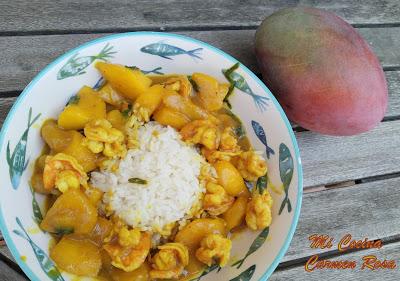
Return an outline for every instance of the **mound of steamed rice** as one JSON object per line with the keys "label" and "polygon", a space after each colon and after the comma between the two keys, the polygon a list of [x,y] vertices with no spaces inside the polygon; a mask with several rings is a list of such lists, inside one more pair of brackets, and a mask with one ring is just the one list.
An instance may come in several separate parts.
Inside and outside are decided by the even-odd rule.
{"label": "mound of steamed rice", "polygon": [[[137,227],[144,231],[152,230],[158,232],[167,225],[189,216],[192,207],[199,203],[201,195],[204,191],[204,187],[200,184],[198,178],[201,166],[204,160],[194,147],[187,144],[180,140],[180,135],[174,128],[162,126],[155,122],[150,122],[138,129],[139,148],[135,149],[130,149],[125,158],[121,160],[118,171],[114,173],[108,171],[92,172],[91,177],[91,184],[105,192],[103,202],[120,218],[133,227]],[[132,177],[146,180],[148,184],[141,184],[128,182]]]}

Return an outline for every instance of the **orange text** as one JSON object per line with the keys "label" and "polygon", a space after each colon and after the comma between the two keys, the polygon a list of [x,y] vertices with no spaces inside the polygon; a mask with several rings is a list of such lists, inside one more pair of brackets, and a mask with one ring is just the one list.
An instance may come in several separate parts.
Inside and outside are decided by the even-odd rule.
{"label": "orange text", "polygon": [[356,249],[375,248],[380,249],[382,246],[382,240],[370,241],[366,238],[363,240],[353,240],[351,234],[347,234],[339,241],[338,246],[338,250],[342,252],[345,251],[349,249]]}
{"label": "orange text", "polygon": [[311,241],[310,248],[321,248],[319,249],[331,248],[332,246],[333,238],[332,238],[328,235],[322,235],[314,234],[310,236],[309,237],[309,238],[310,243]]}
{"label": "orange text", "polygon": [[342,260],[333,261],[325,260],[319,260],[319,256],[317,255],[312,255],[308,260],[305,265],[305,269],[307,272],[311,272],[315,270],[316,269],[351,269],[351,270],[355,268],[357,264],[356,261]]}
{"label": "orange text", "polygon": [[361,267],[362,271],[364,269],[376,270],[377,269],[393,269],[397,267],[395,260],[384,260],[382,261],[378,260],[376,256],[374,255],[363,256],[363,263]]}

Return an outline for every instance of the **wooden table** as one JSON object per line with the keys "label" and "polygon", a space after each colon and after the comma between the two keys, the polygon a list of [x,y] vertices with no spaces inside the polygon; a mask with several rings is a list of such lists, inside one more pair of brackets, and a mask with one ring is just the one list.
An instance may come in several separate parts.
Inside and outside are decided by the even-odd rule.
{"label": "wooden table", "polygon": [[[283,7],[299,5],[309,5],[335,12],[354,26],[370,44],[382,63],[389,86],[389,106],[383,122],[371,132],[351,137],[333,137],[321,135],[295,127],[304,167],[304,197],[299,223],[290,247],[271,280],[400,280],[400,51],[400,0],[374,1],[341,0],[337,1],[310,0],[298,1],[293,0],[275,1],[220,1],[204,0],[200,1],[144,0],[133,1],[111,0],[98,3],[94,0],[76,1],[53,1],[47,0],[25,1],[0,1],[0,126],[16,98],[27,84],[42,68],[67,50],[92,39],[111,33],[142,30],[167,31],[186,35],[212,44],[237,58],[256,73],[258,72],[253,50],[253,39],[255,30],[264,17]],[[310,273],[305,271],[304,264],[314,253],[331,260],[355,260],[361,265],[363,256],[374,254],[380,259],[396,260],[397,266],[396,270],[360,270],[360,265],[354,270],[316,270]],[[311,249],[308,237],[313,233],[327,234],[335,239],[335,243],[348,232],[356,239],[382,239],[384,246],[380,249],[368,249],[340,252],[334,247],[330,249]],[[14,261],[3,241],[0,245],[0,280],[22,280],[27,279]]]}

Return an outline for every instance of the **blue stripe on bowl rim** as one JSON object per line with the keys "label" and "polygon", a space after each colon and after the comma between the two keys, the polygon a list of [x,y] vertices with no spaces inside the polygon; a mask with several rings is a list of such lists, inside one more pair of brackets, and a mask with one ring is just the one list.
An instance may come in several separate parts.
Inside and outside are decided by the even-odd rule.
{"label": "blue stripe on bowl rim", "polygon": [[[230,60],[233,64],[238,62],[235,58],[219,49],[207,43],[186,36],[170,33],[146,31],[141,31],[137,32],[130,32],[114,34],[92,40],[68,51],[47,65],[26,87],[22,92],[13,105],[6,118],[3,124],[0,135],[0,147],[3,147],[5,139],[5,133],[10,124],[10,120],[19,106],[37,82],[55,66],[63,60],[69,57],[75,53],[92,45],[113,39],[124,37],[130,37],[148,35],[154,35],[163,37],[176,38],[188,41],[200,45],[217,53]],[[290,123],[279,103],[267,87],[253,72],[248,69],[245,65],[241,64],[241,68],[253,79],[257,82],[268,95],[278,110],[285,123],[290,136],[295,153],[295,160],[297,164],[298,180],[298,184],[297,189],[298,193],[296,207],[292,223],[284,244],[272,263],[259,280],[266,281],[276,268],[286,252],[289,246],[295,231],[299,218],[301,206],[303,190],[303,174],[302,167],[298,145]],[[26,275],[33,281],[41,281],[37,275],[31,270],[25,262],[21,260],[19,253],[10,236],[8,229],[6,228],[1,206],[0,204],[0,229],[9,249],[19,265]]]}

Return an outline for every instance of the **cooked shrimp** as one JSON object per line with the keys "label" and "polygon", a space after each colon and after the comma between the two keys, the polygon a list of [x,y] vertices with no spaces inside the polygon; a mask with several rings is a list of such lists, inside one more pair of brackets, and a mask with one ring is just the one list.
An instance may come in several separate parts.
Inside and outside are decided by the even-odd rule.
{"label": "cooked shrimp", "polygon": [[242,153],[241,153],[237,160],[236,164],[236,168],[238,169],[241,174],[243,178],[249,181],[254,181],[261,176],[263,176],[267,171],[267,165],[265,160],[258,154],[253,151],[247,151]]}
{"label": "cooked shrimp", "polygon": [[206,186],[207,191],[203,199],[203,208],[208,211],[209,214],[216,216],[221,214],[228,210],[231,205],[232,205],[234,201],[234,197],[229,195],[222,186],[212,182],[208,182]]}
{"label": "cooked shrimp", "polygon": [[221,160],[224,161],[230,161],[232,158],[241,154],[241,152],[240,150],[235,152],[225,151],[214,150],[210,150],[204,147],[201,149],[203,156],[206,158],[209,163],[214,163]]}
{"label": "cooked shrimp", "polygon": [[226,127],[223,131],[221,137],[220,145],[219,149],[223,151],[229,151],[231,152],[240,151],[240,147],[238,145],[238,141],[235,135],[234,134],[232,127]]}
{"label": "cooked shrimp", "polygon": [[151,245],[151,235],[146,232],[140,232],[140,238],[138,239],[136,231],[132,232],[129,231],[127,232],[123,230],[123,234],[115,235],[113,237],[110,241],[103,246],[103,247],[110,256],[112,260],[112,265],[125,271],[130,272],[140,267],[144,262],[149,252]]}
{"label": "cooked shrimp", "polygon": [[165,279],[178,278],[182,273],[184,268],[189,262],[189,256],[188,249],[183,244],[179,243],[168,243],[158,247],[159,251],[152,259],[152,266],[153,268],[150,272],[150,277],[153,279]]}
{"label": "cooked shrimp", "polygon": [[170,78],[166,80],[167,81],[162,84],[164,84],[166,89],[168,89],[173,90],[177,92],[183,97],[187,98],[191,95],[192,91],[192,86],[190,82],[187,77],[187,76],[182,75],[178,75]]}
{"label": "cooked shrimp", "polygon": [[103,152],[104,155],[108,157],[112,157],[116,156],[120,157],[124,157],[126,153],[126,149],[124,141],[125,139],[123,132],[117,129],[112,127],[112,124],[108,120],[104,119],[96,119],[91,121],[85,125],[84,132],[86,137],[85,142],[86,145],[92,152],[97,153]]}
{"label": "cooked shrimp", "polygon": [[251,200],[247,205],[246,215],[245,219],[248,227],[253,230],[259,230],[263,229],[271,224],[272,220],[272,215],[271,210],[273,202],[272,198],[268,191],[265,190],[261,195],[257,192],[254,193]]}
{"label": "cooked shrimp", "polygon": [[232,244],[231,240],[225,238],[219,234],[210,234],[204,238],[201,242],[201,247],[197,250],[195,254],[198,260],[210,266],[215,262],[216,262],[222,267],[226,265],[229,260],[230,256],[230,252]]}
{"label": "cooked shrimp", "polygon": [[70,188],[79,188],[81,184],[82,186],[86,187],[88,178],[81,165],[77,161],[73,156],[67,155],[63,153],[59,153],[54,156],[47,156],[45,160],[45,164],[43,174],[43,183],[45,189],[50,190],[56,186],[61,192],[65,192]]}
{"label": "cooked shrimp", "polygon": [[218,149],[219,144],[220,140],[220,133],[216,124],[210,119],[206,119],[204,120],[196,120],[189,123],[182,128],[180,132],[183,140],[195,144],[200,144],[204,145],[207,149],[214,150]]}

